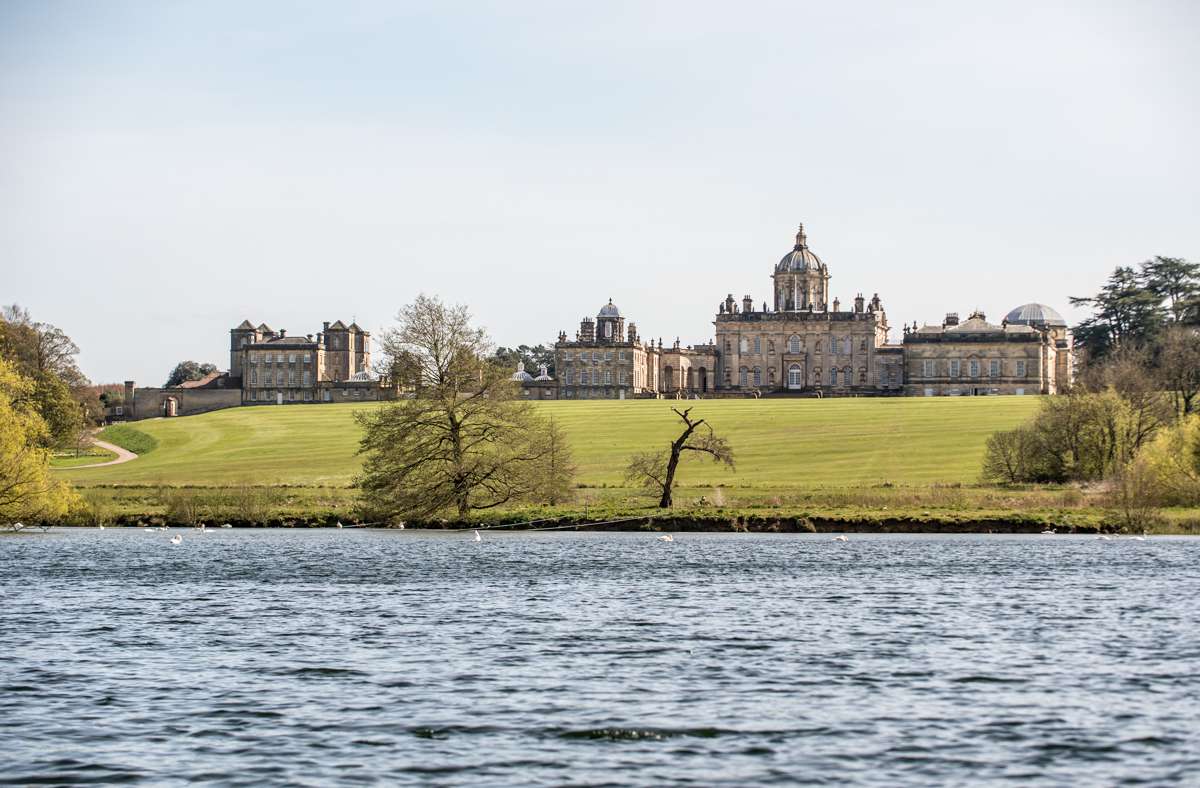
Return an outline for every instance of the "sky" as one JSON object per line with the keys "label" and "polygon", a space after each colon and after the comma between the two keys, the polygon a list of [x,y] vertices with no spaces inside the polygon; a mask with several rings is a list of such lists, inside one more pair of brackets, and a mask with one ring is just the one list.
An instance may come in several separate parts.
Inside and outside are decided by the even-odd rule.
{"label": "sky", "polygon": [[305,335],[338,318],[379,333],[420,292],[467,305],[498,345],[549,343],[612,298],[643,336],[692,344],[710,339],[717,305],[728,294],[770,299],[770,274],[803,221],[811,247],[831,269],[831,291],[848,305],[856,293],[880,293],[897,342],[903,325],[981,309],[995,322],[1019,303],[1043,301],[1077,322],[1067,297],[1094,293],[1113,269],[1162,254],[1200,260],[1200,5],[1194,2],[622,2],[236,2],[8,0],[0,5],[0,302],[21,304],[77,340],[82,370],[94,380],[160,385],[176,362],[187,358],[228,367],[228,330],[245,319]]}

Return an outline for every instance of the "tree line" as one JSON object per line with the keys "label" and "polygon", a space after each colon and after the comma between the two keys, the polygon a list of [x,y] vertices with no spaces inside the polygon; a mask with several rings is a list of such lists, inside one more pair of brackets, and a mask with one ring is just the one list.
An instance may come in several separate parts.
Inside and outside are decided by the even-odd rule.
{"label": "tree line", "polygon": [[1026,425],[993,434],[986,444],[983,479],[1001,484],[1083,482],[1103,483],[1110,501],[1129,525],[1148,522],[1156,505],[1200,505],[1200,451],[1195,446],[1200,427],[1200,266],[1180,258],[1156,257],[1136,267],[1118,267],[1095,296],[1071,298],[1072,304],[1088,306],[1093,313],[1073,329],[1080,362],[1075,381],[1065,395],[1044,399],[1037,413]]}

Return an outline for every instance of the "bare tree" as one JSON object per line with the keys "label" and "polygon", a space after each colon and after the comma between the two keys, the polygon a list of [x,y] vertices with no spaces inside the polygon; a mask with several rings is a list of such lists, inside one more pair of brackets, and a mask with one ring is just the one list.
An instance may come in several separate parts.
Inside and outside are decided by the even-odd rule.
{"label": "bare tree", "polygon": [[733,452],[725,438],[717,436],[704,419],[693,420],[690,416],[691,407],[681,411],[672,407],[673,412],[681,419],[684,425],[683,431],[670,445],[666,452],[642,452],[631,457],[626,473],[627,480],[660,493],[659,508],[669,508],[673,502],[673,495],[679,463],[685,452],[692,452],[711,457],[713,461],[734,468]]}
{"label": "bare tree", "polygon": [[[438,299],[421,295],[398,314],[398,327],[385,333],[381,344],[392,379],[412,392],[412,396],[377,410],[358,413],[358,422],[365,428],[359,451],[366,456],[363,472],[356,481],[370,510],[377,514],[415,519],[453,510],[463,520],[475,511],[533,498],[549,484],[565,485],[574,471],[562,458],[561,435],[547,441],[547,425],[528,403],[517,401],[510,371],[491,361],[486,332],[472,326],[469,311],[463,306],[447,306]],[[547,460],[556,450],[560,453],[557,463]]]}
{"label": "bare tree", "polygon": [[1172,393],[1177,412],[1187,416],[1197,410],[1197,398],[1200,393],[1200,335],[1195,327],[1176,325],[1170,327],[1164,332],[1159,350],[1159,371],[1164,387]]}

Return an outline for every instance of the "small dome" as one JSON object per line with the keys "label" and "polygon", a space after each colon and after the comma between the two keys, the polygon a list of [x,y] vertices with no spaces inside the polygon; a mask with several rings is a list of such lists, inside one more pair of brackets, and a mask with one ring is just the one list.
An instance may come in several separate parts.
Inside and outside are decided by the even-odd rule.
{"label": "small dome", "polygon": [[517,366],[517,371],[512,375],[510,379],[515,382],[528,382],[533,380],[533,378],[529,373],[525,371],[524,362],[519,362]]}
{"label": "small dome", "polygon": [[370,382],[376,379],[368,370],[363,370],[352,374],[348,380],[352,382]]}
{"label": "small dome", "polygon": [[539,368],[539,375],[533,380],[538,381],[551,381],[554,379],[548,375],[547,365],[542,364]]}
{"label": "small dome", "polygon": [[613,303],[611,297],[607,304],[602,307],[598,314],[598,317],[603,318],[615,318],[620,317],[620,311]]}
{"label": "small dome", "polygon": [[1067,323],[1057,311],[1047,305],[1036,303],[1030,303],[1018,307],[1009,312],[1005,318],[1006,322],[1010,324],[1043,327],[1066,327]]}
{"label": "small dome", "polygon": [[823,265],[819,257],[808,248],[803,225],[799,226],[793,250],[784,256],[776,266],[776,273],[782,273],[801,272],[822,269]]}

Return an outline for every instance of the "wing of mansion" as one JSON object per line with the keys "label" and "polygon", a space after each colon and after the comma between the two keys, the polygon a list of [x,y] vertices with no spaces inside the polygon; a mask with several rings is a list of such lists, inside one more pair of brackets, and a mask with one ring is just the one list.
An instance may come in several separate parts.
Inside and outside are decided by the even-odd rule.
{"label": "wing of mansion", "polygon": [[[738,301],[731,294],[716,307],[713,341],[688,346],[644,339],[610,299],[594,317],[584,317],[573,339],[561,330],[554,346],[555,375],[543,368],[537,378],[520,367],[512,377],[528,399],[614,399],[668,397],[855,396],[930,396],[1054,394],[1069,386],[1073,372],[1072,339],[1064,318],[1048,306],[1032,302],[1012,309],[998,325],[978,311],[963,320],[950,312],[939,325],[903,326],[896,344],[879,294],[867,299],[861,292],[845,305],[831,293],[829,268],[810,247],[802,225],[792,246],[770,273],[772,300],[756,303],[748,294]],[[370,334],[354,324],[324,323],[323,332],[298,337],[245,321],[230,331],[230,369],[172,388],[136,389],[132,381],[126,381],[125,402],[110,414],[118,419],[181,415],[241,405],[320,403],[390,399],[402,394],[370,373]]]}

